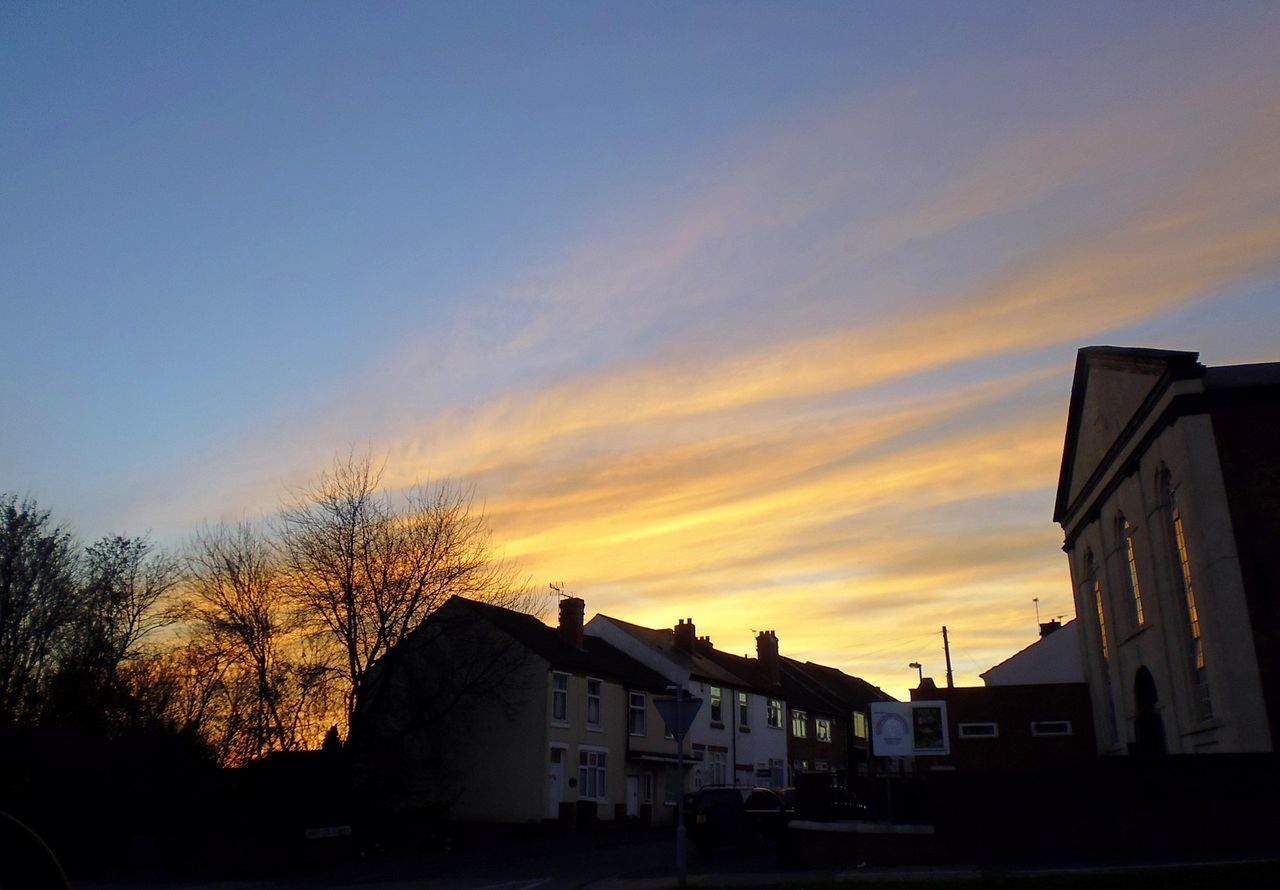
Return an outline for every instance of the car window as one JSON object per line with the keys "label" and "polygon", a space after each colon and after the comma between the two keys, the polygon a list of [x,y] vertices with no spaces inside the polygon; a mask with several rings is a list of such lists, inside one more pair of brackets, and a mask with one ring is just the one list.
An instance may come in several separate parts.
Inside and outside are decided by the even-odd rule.
{"label": "car window", "polygon": [[768,791],[755,791],[750,794],[745,803],[746,809],[757,810],[776,810],[781,809],[781,801],[776,795]]}

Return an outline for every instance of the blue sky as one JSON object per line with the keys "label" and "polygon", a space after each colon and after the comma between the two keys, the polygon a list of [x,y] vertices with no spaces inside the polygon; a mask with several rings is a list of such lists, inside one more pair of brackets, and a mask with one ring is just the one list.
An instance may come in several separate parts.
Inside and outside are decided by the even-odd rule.
{"label": "blue sky", "polygon": [[778,3],[190,4],[6,4],[0,12],[0,301],[6,335],[0,357],[0,489],[32,494],[87,535],[148,530],[176,545],[200,522],[269,512],[285,490],[354,446],[387,455],[390,484],[451,476],[472,484],[494,520],[496,541],[538,584],[561,579],[599,610],[654,625],[691,615],[718,641],[745,650],[753,628],[776,627],[785,653],[838,663],[894,689],[942,622],[980,670],[1029,641],[1031,596],[1070,609],[1065,567],[1050,518],[1074,349],[1096,342],[1198,349],[1209,364],[1280,359],[1280,123],[1280,18],[1273,4]]}

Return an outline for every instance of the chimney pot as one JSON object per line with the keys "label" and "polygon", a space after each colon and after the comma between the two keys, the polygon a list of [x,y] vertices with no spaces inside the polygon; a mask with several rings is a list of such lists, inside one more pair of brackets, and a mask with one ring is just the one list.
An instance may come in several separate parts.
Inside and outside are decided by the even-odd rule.
{"label": "chimney pot", "polygon": [[559,631],[566,642],[578,649],[582,649],[584,641],[583,623],[585,607],[585,603],[583,599],[576,597],[568,597],[561,600],[559,604]]}
{"label": "chimney pot", "polygon": [[762,631],[756,637],[758,663],[769,683],[774,684],[780,683],[780,660],[778,642],[776,635],[773,631]]}
{"label": "chimney pot", "polygon": [[674,630],[674,643],[676,648],[692,654],[695,650],[696,642],[696,631],[692,618],[678,622]]}

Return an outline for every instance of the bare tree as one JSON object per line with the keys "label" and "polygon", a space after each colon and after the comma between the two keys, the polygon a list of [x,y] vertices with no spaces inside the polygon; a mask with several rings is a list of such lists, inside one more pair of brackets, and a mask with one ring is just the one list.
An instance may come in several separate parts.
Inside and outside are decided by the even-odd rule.
{"label": "bare tree", "polygon": [[154,696],[137,684],[145,682],[151,674],[141,666],[148,638],[177,619],[166,598],[179,581],[179,563],[145,538],[109,536],[88,548],[81,559],[80,581],[71,621],[57,642],[57,664],[42,702],[42,721],[55,725],[69,726],[110,736],[130,728],[165,723],[167,715],[149,709]]}
{"label": "bare tree", "polygon": [[243,522],[239,526],[207,528],[197,534],[187,560],[191,598],[189,611],[195,651],[220,668],[220,680],[197,693],[187,707],[199,707],[213,736],[211,740],[224,762],[242,762],[273,751],[303,748],[311,737],[317,709],[324,711],[324,700],[332,671],[305,635],[302,619],[285,594],[282,571],[271,543],[251,526]]}
{"label": "bare tree", "polygon": [[381,470],[369,456],[339,459],[311,485],[297,491],[280,513],[280,538],[287,565],[290,595],[312,622],[326,630],[341,653],[347,689],[347,718],[353,713],[369,668],[454,593],[515,608],[526,605],[527,593],[514,582],[511,568],[493,556],[486,517],[475,505],[470,492],[448,482],[411,489],[399,503],[380,491]]}
{"label": "bare tree", "polygon": [[59,645],[75,616],[77,589],[77,551],[70,532],[52,523],[49,512],[40,510],[33,500],[18,500],[14,495],[0,495],[0,726],[20,724],[35,719],[40,703],[43,684],[54,668]]}
{"label": "bare tree", "polygon": [[114,681],[122,663],[140,655],[146,638],[177,621],[177,613],[165,599],[176,587],[181,577],[179,561],[157,548],[145,537],[117,536],[105,537],[87,549],[85,554],[84,581],[79,599],[74,644],[76,651],[68,654],[68,659],[86,663],[110,682]]}

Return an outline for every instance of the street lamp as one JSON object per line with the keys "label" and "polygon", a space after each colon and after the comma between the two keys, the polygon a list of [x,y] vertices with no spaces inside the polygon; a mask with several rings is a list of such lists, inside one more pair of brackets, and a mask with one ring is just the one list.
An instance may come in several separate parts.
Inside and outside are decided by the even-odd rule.
{"label": "street lamp", "polygon": [[923,676],[922,665],[920,662],[912,662],[907,666],[910,668],[914,668],[918,670],[919,683],[922,684],[923,680]]}

